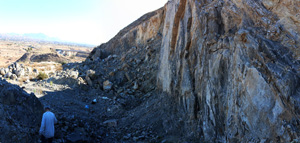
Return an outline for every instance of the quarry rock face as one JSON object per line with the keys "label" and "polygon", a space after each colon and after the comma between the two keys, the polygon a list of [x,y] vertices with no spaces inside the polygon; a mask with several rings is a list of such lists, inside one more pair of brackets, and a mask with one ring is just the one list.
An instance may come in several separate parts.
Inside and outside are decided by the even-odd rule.
{"label": "quarry rock face", "polygon": [[[299,0],[289,0],[285,1],[273,0],[258,0],[254,1],[244,0],[171,0],[162,8],[154,12],[147,14],[121,31],[118,35],[108,42],[94,49],[88,59],[93,61],[107,53],[115,53],[120,54],[134,46],[138,48],[147,48],[147,41],[157,41],[160,45],[159,59],[152,61],[158,63],[157,78],[157,88],[177,101],[174,105],[178,109],[173,113],[180,115],[181,120],[184,119],[182,130],[185,136],[193,138],[199,138],[209,142],[288,142],[299,137],[300,74],[300,61],[299,45],[300,29]],[[171,131],[170,124],[163,124],[166,132]],[[147,61],[148,53],[144,53]]]}
{"label": "quarry rock face", "polygon": [[0,142],[4,143],[15,142],[37,142],[39,137],[38,134],[39,127],[42,117],[43,111],[43,107],[40,101],[36,98],[34,94],[28,94],[23,90],[19,87],[11,84],[1,79],[0,82],[0,131],[1,135],[0,138]]}
{"label": "quarry rock face", "polygon": [[299,20],[299,1],[276,1],[260,0],[256,1],[240,0],[174,0],[168,2],[163,31],[163,36],[160,54],[160,66],[158,74],[158,87],[178,100],[181,107],[190,121],[185,122],[187,130],[192,130],[194,135],[201,135],[205,141],[238,142],[267,142],[271,141],[288,142],[299,137],[299,108],[300,86]]}

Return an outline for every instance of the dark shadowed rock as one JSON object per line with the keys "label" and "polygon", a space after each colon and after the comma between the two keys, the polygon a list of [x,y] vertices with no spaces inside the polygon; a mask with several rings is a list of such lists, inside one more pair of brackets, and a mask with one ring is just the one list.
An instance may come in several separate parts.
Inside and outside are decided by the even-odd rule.
{"label": "dark shadowed rock", "polygon": [[4,143],[17,142],[30,142],[34,143],[38,142],[38,132],[39,126],[43,112],[43,107],[39,100],[35,96],[34,94],[28,94],[19,87],[15,85],[9,83],[4,80],[0,80],[0,134],[1,134],[0,138],[0,142]]}

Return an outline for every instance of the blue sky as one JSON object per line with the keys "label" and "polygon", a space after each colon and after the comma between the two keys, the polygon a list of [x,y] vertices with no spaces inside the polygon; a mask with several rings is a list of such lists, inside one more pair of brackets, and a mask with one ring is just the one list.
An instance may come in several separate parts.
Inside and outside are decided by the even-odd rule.
{"label": "blue sky", "polygon": [[120,30],[144,14],[162,7],[168,0],[0,0],[0,33],[43,33],[49,36],[57,37],[63,40],[98,45],[107,41],[115,35]]}

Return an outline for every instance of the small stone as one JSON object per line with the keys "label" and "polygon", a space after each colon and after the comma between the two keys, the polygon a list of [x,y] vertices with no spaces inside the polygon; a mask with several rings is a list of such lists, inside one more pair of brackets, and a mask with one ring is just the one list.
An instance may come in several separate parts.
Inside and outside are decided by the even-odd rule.
{"label": "small stone", "polygon": [[73,78],[77,79],[79,75],[79,72],[77,71],[71,71],[70,73],[70,77]]}
{"label": "small stone", "polygon": [[107,97],[102,97],[102,99],[106,100],[110,99]]}
{"label": "small stone", "polygon": [[15,80],[18,78],[16,74],[12,74],[10,77],[10,79]]}
{"label": "small stone", "polygon": [[123,64],[121,69],[126,71],[129,67],[130,66],[126,63]]}
{"label": "small stone", "polygon": [[117,125],[117,120],[115,119],[111,119],[113,120],[108,120],[102,123],[106,126],[111,127],[116,127]]}
{"label": "small stone", "polygon": [[95,75],[95,71],[91,70],[89,70],[86,72],[86,76],[87,76],[91,77]]}
{"label": "small stone", "polygon": [[92,102],[92,104],[96,104],[97,103],[97,99],[94,99]]}
{"label": "small stone", "polygon": [[18,69],[20,70],[16,70],[15,73],[17,77],[20,77],[25,75],[25,70],[23,69]]}
{"label": "small stone", "polygon": [[35,73],[39,73],[37,69],[33,69],[34,74]]}
{"label": "small stone", "polygon": [[103,81],[103,89],[106,90],[111,90],[113,83],[108,80],[107,79],[104,83]]}
{"label": "small stone", "polygon": [[114,76],[116,74],[114,72],[110,72],[109,74],[110,76]]}
{"label": "small stone", "polygon": [[134,82],[134,84],[133,89],[136,90],[140,87],[138,85],[137,82]]}
{"label": "small stone", "polygon": [[89,76],[87,76],[85,77],[87,84],[88,82],[88,85],[92,86],[93,84]]}
{"label": "small stone", "polygon": [[128,81],[131,81],[131,78],[129,74],[127,73],[125,73],[125,75]]}

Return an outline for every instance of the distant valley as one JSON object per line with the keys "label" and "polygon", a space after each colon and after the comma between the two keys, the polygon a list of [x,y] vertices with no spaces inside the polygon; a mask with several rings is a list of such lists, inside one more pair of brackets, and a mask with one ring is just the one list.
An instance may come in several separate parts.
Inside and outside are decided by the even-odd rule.
{"label": "distant valley", "polygon": [[67,41],[62,40],[56,37],[51,37],[43,33],[26,33],[22,34],[14,33],[0,33],[0,40],[9,41],[26,41],[44,43],[60,44],[74,46],[89,47],[91,48],[96,46],[94,45],[83,43],[79,43],[75,42]]}
{"label": "distant valley", "polygon": [[61,53],[65,51],[66,52],[77,51],[75,52],[83,53],[84,56],[72,56],[66,58],[69,59],[69,63],[70,61],[75,62],[84,60],[87,55],[91,52],[92,48],[86,45],[67,43],[49,41],[36,39],[33,38],[31,39],[27,37],[18,35],[13,36],[13,34],[8,35],[2,34],[0,34],[0,67],[6,67],[19,59],[26,53],[30,53],[35,55],[53,53],[61,52]]}

